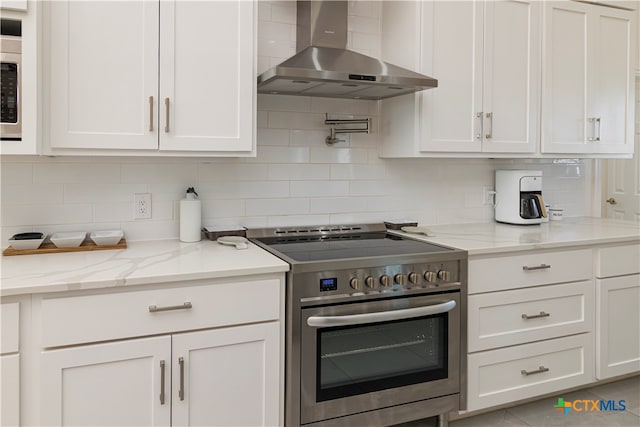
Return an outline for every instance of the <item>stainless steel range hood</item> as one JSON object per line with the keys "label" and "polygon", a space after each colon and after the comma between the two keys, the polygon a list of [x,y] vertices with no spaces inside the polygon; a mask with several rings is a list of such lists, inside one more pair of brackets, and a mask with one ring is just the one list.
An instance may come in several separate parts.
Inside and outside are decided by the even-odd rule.
{"label": "stainless steel range hood", "polygon": [[377,100],[437,87],[436,79],[346,49],[347,41],[347,1],[319,1],[297,0],[297,54],[287,60],[258,76],[258,93],[263,93],[357,99]]}

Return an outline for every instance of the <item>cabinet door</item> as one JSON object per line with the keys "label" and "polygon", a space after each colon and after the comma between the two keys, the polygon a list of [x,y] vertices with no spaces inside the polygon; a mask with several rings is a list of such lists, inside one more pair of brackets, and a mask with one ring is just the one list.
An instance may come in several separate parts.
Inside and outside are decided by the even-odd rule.
{"label": "cabinet door", "polygon": [[13,354],[0,356],[0,377],[2,378],[0,392],[0,425],[7,427],[20,425],[20,358],[19,354]]}
{"label": "cabinet door", "polygon": [[593,145],[593,153],[633,153],[634,145],[634,130],[635,78],[633,70],[636,51],[636,17],[634,12],[605,7],[593,7],[592,28],[593,67],[592,82],[588,116],[594,120],[590,124],[597,139]]}
{"label": "cabinet door", "polygon": [[544,48],[543,69],[542,116],[542,145],[541,149],[543,153],[581,153],[590,152],[587,142],[587,88],[590,77],[589,64],[592,60],[587,48],[588,36],[588,15],[589,5],[577,2],[566,1],[545,3],[543,40]]}
{"label": "cabinet door", "polygon": [[158,68],[158,3],[149,1],[56,1],[49,3],[50,10],[48,35],[50,50],[48,86],[51,90],[48,105],[50,125],[50,146],[56,148],[149,149],[157,149],[157,124],[154,119],[154,110],[157,106]]}
{"label": "cabinet door", "polygon": [[255,122],[254,110],[255,88],[255,21],[254,2],[244,1],[161,1],[160,64],[160,89],[161,113],[160,150],[240,152],[246,154],[253,150]]}
{"label": "cabinet door", "polygon": [[534,153],[536,149],[540,52],[540,20],[541,4],[536,1],[488,1],[485,6],[483,80],[483,137],[482,152],[491,152]]}
{"label": "cabinet door", "polygon": [[597,280],[596,285],[596,378],[601,379],[608,378],[624,374],[640,371],[640,312],[638,308],[640,304],[640,274]]}
{"label": "cabinet door", "polygon": [[280,384],[280,330],[278,321],[244,326],[173,335],[173,401],[172,426],[198,425],[217,426],[255,426],[280,425],[279,415],[280,398],[282,391]]}
{"label": "cabinet door", "polygon": [[484,2],[460,1],[449,2],[443,1],[423,2],[423,34],[422,53],[423,63],[420,71],[438,79],[438,88],[422,92],[422,126],[421,151],[472,152],[481,152],[482,135],[481,123],[482,101],[483,20]]}
{"label": "cabinet door", "polygon": [[[132,426],[170,425],[170,376],[171,338],[169,336],[123,341],[42,352],[41,400],[41,425],[68,425],[87,426],[95,425]],[[164,389],[164,403],[160,401]]]}

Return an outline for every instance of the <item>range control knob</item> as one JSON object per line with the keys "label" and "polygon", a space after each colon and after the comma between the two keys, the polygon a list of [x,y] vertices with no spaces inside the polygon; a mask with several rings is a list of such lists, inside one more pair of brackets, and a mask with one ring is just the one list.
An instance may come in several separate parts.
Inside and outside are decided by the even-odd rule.
{"label": "range control knob", "polygon": [[365,279],[365,283],[368,288],[374,288],[376,284],[375,278],[371,276],[367,276]]}
{"label": "range control knob", "polygon": [[427,282],[434,282],[436,279],[436,273],[432,271],[428,271],[424,273],[424,277]]}
{"label": "range control knob", "polygon": [[350,279],[349,283],[352,289],[357,290],[360,288],[360,281],[359,279],[354,277]]}
{"label": "range control knob", "polygon": [[450,272],[445,270],[439,270],[437,274],[438,279],[439,279],[446,282],[450,281]]}
{"label": "range control knob", "polygon": [[414,272],[410,272],[408,276],[409,282],[413,284],[418,284],[420,278],[419,274],[418,274]]}
{"label": "range control knob", "polygon": [[394,282],[397,284],[403,285],[406,283],[407,277],[405,274],[396,274],[394,277]]}
{"label": "range control knob", "polygon": [[382,275],[380,278],[380,283],[384,286],[386,287],[391,286],[391,278],[387,275]]}

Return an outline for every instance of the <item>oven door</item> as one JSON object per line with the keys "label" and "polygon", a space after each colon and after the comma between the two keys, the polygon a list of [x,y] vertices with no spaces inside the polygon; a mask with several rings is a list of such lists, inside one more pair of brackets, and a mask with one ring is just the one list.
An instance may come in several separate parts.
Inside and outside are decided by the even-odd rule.
{"label": "oven door", "polygon": [[460,332],[460,293],[454,292],[427,296],[418,296],[302,309],[301,388],[301,420],[302,424],[458,393],[460,389],[459,364]]}

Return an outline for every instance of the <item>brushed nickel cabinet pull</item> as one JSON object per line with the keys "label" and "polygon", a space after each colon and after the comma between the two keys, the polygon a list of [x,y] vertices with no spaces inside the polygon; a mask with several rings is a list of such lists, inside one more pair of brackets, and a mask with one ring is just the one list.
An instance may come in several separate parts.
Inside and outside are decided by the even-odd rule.
{"label": "brushed nickel cabinet pull", "polygon": [[531,266],[533,267],[527,266],[523,266],[523,270],[525,271],[529,271],[546,269],[550,269],[551,267],[552,266],[542,263],[544,264],[542,264],[538,266]]}
{"label": "brushed nickel cabinet pull", "polygon": [[154,104],[154,100],[153,96],[149,96],[149,132],[152,132],[153,130],[153,120],[154,114],[153,108]]}
{"label": "brushed nickel cabinet pull", "polygon": [[183,357],[179,357],[178,361],[180,368],[180,381],[178,395],[180,400],[183,401],[184,399],[184,359]]}
{"label": "brushed nickel cabinet pull", "polygon": [[485,136],[486,139],[491,139],[492,137],[493,117],[493,113],[491,112],[487,113],[486,112],[486,117],[488,120],[489,125],[488,126],[487,125],[488,131]]}
{"label": "brushed nickel cabinet pull", "polygon": [[166,118],[165,129],[165,133],[169,133],[170,129],[169,123],[170,121],[170,100],[167,96],[167,98],[165,98],[165,112]]}
{"label": "brushed nickel cabinet pull", "polygon": [[527,376],[541,373],[548,372],[549,370],[549,368],[545,368],[544,366],[540,366],[537,370],[533,371],[531,371],[521,370],[521,374],[524,376]]}
{"label": "brushed nickel cabinet pull", "polygon": [[149,312],[157,312],[168,311],[186,309],[191,309],[192,307],[192,303],[190,302],[185,302],[181,305],[170,306],[160,307],[155,306],[157,305],[152,305],[148,307]]}
{"label": "brushed nickel cabinet pull", "polygon": [[165,405],[165,361],[161,359],[160,363],[161,371],[161,378],[160,383],[161,381],[160,401],[161,405]]}
{"label": "brushed nickel cabinet pull", "polygon": [[543,311],[542,310],[539,314],[533,315],[522,314],[522,319],[524,319],[526,320],[539,318],[548,317],[550,316],[550,314]]}
{"label": "brushed nickel cabinet pull", "polygon": [[595,141],[598,142],[602,139],[600,138],[601,134],[601,118],[599,117],[595,118],[595,119],[597,127],[597,136],[595,137]]}

